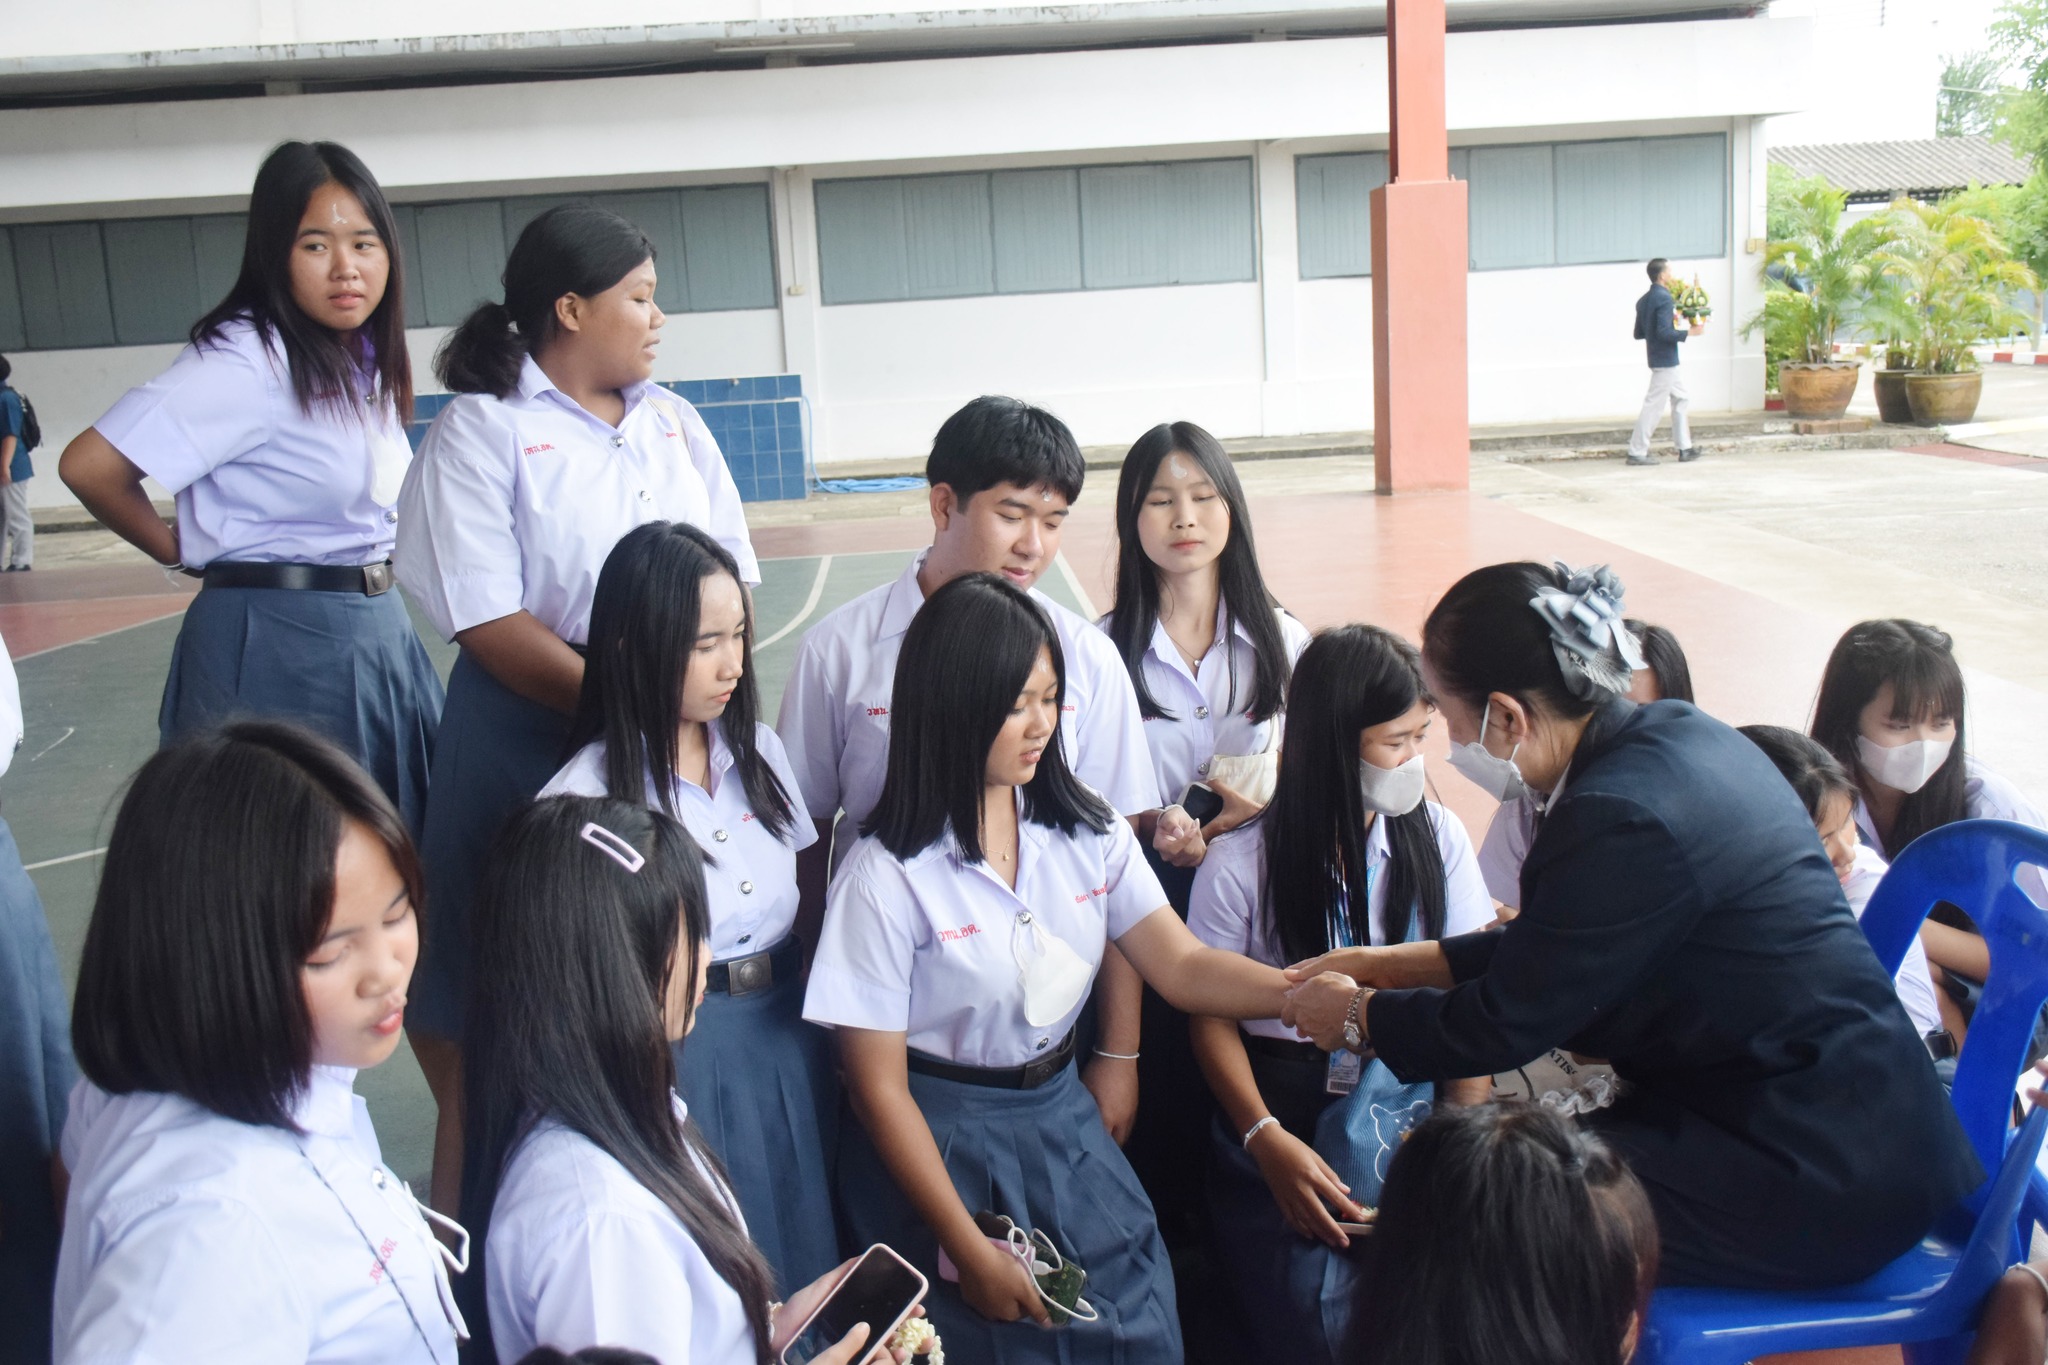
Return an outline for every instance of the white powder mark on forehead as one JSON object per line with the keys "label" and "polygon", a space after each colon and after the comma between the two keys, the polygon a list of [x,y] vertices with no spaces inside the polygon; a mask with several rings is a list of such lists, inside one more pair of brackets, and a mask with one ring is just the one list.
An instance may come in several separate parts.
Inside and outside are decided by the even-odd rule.
{"label": "white powder mark on forehead", "polygon": [[1169,469],[1174,478],[1184,479],[1189,476],[1187,469],[1177,454],[1169,456]]}

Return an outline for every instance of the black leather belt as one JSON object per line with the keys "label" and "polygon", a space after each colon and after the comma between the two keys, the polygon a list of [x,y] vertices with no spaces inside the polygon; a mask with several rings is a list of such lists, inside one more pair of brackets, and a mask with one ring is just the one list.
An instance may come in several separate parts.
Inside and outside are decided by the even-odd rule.
{"label": "black leather belt", "polygon": [[295,563],[250,562],[217,562],[207,565],[203,573],[203,588],[253,588],[360,593],[367,596],[381,595],[391,589],[395,581],[390,560],[360,566],[330,566]]}
{"label": "black leather belt", "polygon": [[913,1051],[907,1055],[910,1071],[942,1079],[991,1088],[1026,1090],[1037,1088],[1059,1075],[1073,1058],[1077,1034],[1071,1030],[1064,1039],[1047,1055],[1022,1066],[1006,1068],[982,1068],[948,1062]]}
{"label": "black leather belt", "polygon": [[802,963],[802,944],[793,934],[766,951],[710,964],[706,990],[738,997],[754,994],[769,989],[779,981],[793,980],[800,974]]}

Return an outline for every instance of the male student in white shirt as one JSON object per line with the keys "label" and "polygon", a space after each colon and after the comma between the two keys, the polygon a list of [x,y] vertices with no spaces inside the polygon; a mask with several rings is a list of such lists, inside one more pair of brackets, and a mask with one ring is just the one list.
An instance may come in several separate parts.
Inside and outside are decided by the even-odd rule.
{"label": "male student in white shirt", "polygon": [[[1156,807],[1158,794],[1143,723],[1126,670],[1111,643],[1084,618],[1037,592],[1034,586],[1057,556],[1064,523],[1084,481],[1085,463],[1070,430],[1053,414],[1008,397],[983,396],[949,417],[936,434],[926,469],[934,528],[932,544],[898,579],[846,603],[805,632],[782,702],[777,727],[821,838],[799,857],[800,933],[816,944],[828,873],[846,860],[880,795],[887,761],[891,694],[904,632],[926,597],[954,578],[976,571],[996,573],[1031,593],[1053,621],[1068,665],[1060,735],[1074,773],[1126,818]],[[1139,980],[1117,954],[1109,955],[1097,991],[1100,1051],[1083,1074],[1111,1132],[1120,1142],[1135,1111]]]}

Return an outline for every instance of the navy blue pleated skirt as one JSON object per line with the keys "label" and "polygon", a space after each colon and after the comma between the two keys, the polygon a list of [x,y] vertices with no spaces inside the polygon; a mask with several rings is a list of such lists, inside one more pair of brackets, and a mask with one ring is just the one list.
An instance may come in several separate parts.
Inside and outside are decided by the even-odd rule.
{"label": "navy blue pleated skirt", "polygon": [[1256,1354],[1246,1365],[1329,1365],[1341,1358],[1355,1292],[1358,1258],[1366,1250],[1355,1241],[1349,1252],[1300,1236],[1286,1222],[1268,1184],[1234,1132],[1220,1116],[1212,1121],[1209,1136],[1208,1202],[1214,1252],[1252,1330],[1249,1337]]}
{"label": "navy blue pleated skirt", "polygon": [[840,1095],[829,1033],[802,1020],[805,981],[793,977],[752,995],[707,993],[687,1040],[675,1045],[679,1090],[709,1146],[723,1161],[752,1238],[776,1273],[780,1296],[786,1296],[834,1268],[841,1260],[832,1196],[837,1150]]}
{"label": "navy blue pleated skirt", "polygon": [[44,911],[7,824],[0,820],[0,1218],[0,1365],[47,1365],[51,1349],[51,1301],[59,1239],[59,1210],[55,1204],[49,1175],[76,1072],[69,1040],[69,1012]]}
{"label": "navy blue pleated skirt", "polygon": [[399,595],[257,588],[206,588],[189,605],[177,638],[159,712],[161,743],[238,718],[262,717],[298,722],[336,742],[358,760],[390,797],[417,838],[422,830],[444,691]]}
{"label": "navy blue pleated skirt", "polygon": [[407,1029],[454,1041],[461,1039],[470,970],[470,910],[488,852],[502,826],[522,806],[531,801],[563,763],[570,718],[504,688],[464,651],[452,670],[443,721],[434,754],[421,848],[427,892],[422,951],[409,993]]}
{"label": "navy blue pleated skirt", "polygon": [[1071,1066],[1036,1090],[999,1090],[912,1073],[908,1082],[968,1213],[986,1210],[1047,1233],[1061,1253],[1087,1270],[1084,1294],[1102,1320],[1045,1330],[1028,1321],[995,1324],[967,1306],[957,1286],[939,1279],[936,1239],[890,1176],[857,1118],[846,1114],[841,1125],[839,1190],[846,1231],[857,1249],[884,1241],[916,1265],[931,1282],[926,1308],[951,1359],[994,1365],[1039,1362],[1071,1365],[1182,1365],[1183,1349],[1171,1269],[1151,1206],[1125,1158],[1104,1129],[1095,1101]]}

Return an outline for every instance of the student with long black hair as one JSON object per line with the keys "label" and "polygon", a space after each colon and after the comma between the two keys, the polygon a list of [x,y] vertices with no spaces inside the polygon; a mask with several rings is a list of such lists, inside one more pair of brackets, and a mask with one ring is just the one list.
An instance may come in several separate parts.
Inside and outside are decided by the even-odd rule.
{"label": "student with long black hair", "polygon": [[[1176,1007],[1229,1017],[1270,1017],[1281,1006],[1279,971],[1201,946],[1168,905],[1128,823],[1071,773],[1059,733],[1066,667],[1057,629],[1027,593],[994,575],[973,573],[938,587],[911,622],[896,662],[887,768],[880,799],[835,882],[806,998],[806,1017],[836,1028],[855,1124],[842,1124],[838,1192],[852,1243],[887,1242],[933,1278],[933,1325],[960,1358],[991,1362],[1175,1362],[1183,1358],[1173,1282],[1152,1209],[1073,1069],[1074,1027],[1110,943]],[[1049,1334],[1047,1298],[1073,1287],[1035,1281],[1008,1243],[992,1244],[976,1214],[1010,1219],[1054,1272],[1070,1260],[1087,1274],[1080,1291],[1094,1314]]]}
{"label": "student with long black hair", "polygon": [[[164,373],[126,395],[64,450],[59,475],[99,520],[160,564],[182,568],[204,582],[181,623],[159,712],[162,743],[235,716],[263,715],[303,722],[338,743],[369,771],[418,834],[444,692],[392,584],[395,504],[412,455],[403,430],[412,413],[413,389],[403,313],[403,267],[393,215],[376,180],[354,153],[334,142],[285,142],[270,152],[255,176],[240,274],[224,299],[192,326],[189,345]],[[165,526],[142,484],[146,476],[176,495],[176,526]]]}
{"label": "student with long black hair", "polygon": [[399,577],[426,618],[460,647],[435,759],[421,851],[436,912],[416,994],[412,1041],[440,1108],[435,1165],[436,1203],[452,1201],[460,1155],[459,1046],[469,950],[467,923],[481,859],[504,819],[537,792],[561,763],[581,687],[593,592],[607,554],[627,530],[658,519],[702,526],[728,550],[747,584],[759,579],[736,488],[713,438],[693,408],[650,381],[664,316],[654,299],[657,263],[647,235],[617,214],[573,203],[546,210],[523,229],[505,266],[505,301],[483,303],[449,336],[436,359],[437,373],[457,396],[431,426],[400,497]]}
{"label": "student with long black hair", "polygon": [[1499,931],[1397,945],[1345,948],[1288,970],[1299,982],[1282,1017],[1329,1050],[1372,1051],[1404,1082],[1496,1073],[1559,1047],[1609,1060],[1622,1083],[1620,1098],[1587,1121],[1626,1157],[1657,1211],[1667,1281],[1785,1288],[1845,1283],[1868,1275],[1915,1243],[1984,1177],[1889,978],[1877,964],[1797,798],[1763,754],[1740,734],[1685,703],[1627,701],[1634,640],[1621,629],[1621,582],[1609,571],[1509,562],[1468,573],[1433,607],[1424,629],[1422,671],[1450,732],[1453,765],[1498,798],[1531,793],[1543,813],[1521,875],[1522,912]]}
{"label": "student with long black hair", "polygon": [[56,1361],[239,1361],[454,1365],[461,1323],[440,1248],[407,1189],[383,1163],[367,1109],[352,1089],[357,1070],[385,1062],[397,1047],[418,942],[419,869],[406,828],[385,794],[337,747],[292,725],[245,721],[185,738],[148,759],[133,780],[116,817],[80,967],[72,1021],[77,1059],[85,1077],[73,1091],[62,1147],[71,1176],[55,1295]]}
{"label": "student with long black hair", "polygon": [[709,988],[687,1050],[676,1046],[678,1088],[709,1145],[722,1159],[754,1240],[783,1284],[804,1284],[839,1262],[829,1177],[840,1101],[828,1036],[803,1020],[802,944],[794,934],[797,913],[796,852],[818,837],[796,799],[796,783],[780,741],[758,716],[749,613],[737,565],[719,542],[694,526],[655,521],[628,532],[613,549],[598,580],[591,617],[588,664],[570,738],[577,752],[540,794],[604,795],[644,803],[681,822],[709,857],[704,872],[710,922]]}
{"label": "student with long black hair", "polygon": [[[1375,626],[1345,625],[1320,633],[1297,661],[1287,699],[1288,724],[1275,798],[1260,817],[1212,845],[1197,877],[1188,926],[1203,943],[1279,966],[1314,958],[1341,946],[1414,942],[1479,931],[1494,920],[1469,837],[1456,816],[1425,798],[1423,746],[1434,716],[1413,645]],[[1352,1127],[1344,1105],[1378,1103],[1392,1110],[1397,1086],[1376,1061],[1352,1078],[1333,1078],[1326,1054],[1274,1019],[1245,1022],[1191,1019],[1195,1052],[1222,1111],[1209,1136],[1210,1166],[1206,1189],[1217,1255],[1246,1315],[1258,1322],[1256,1358],[1276,1362],[1331,1362],[1342,1343],[1352,1265],[1338,1220],[1355,1221],[1375,1192],[1357,1183],[1382,1173],[1402,1120]],[[1484,1103],[1490,1079],[1439,1086],[1441,1099]],[[1398,1106],[1404,1113],[1430,1097],[1405,1091]]]}
{"label": "student with long black hair", "polygon": [[[683,826],[641,801],[562,795],[537,801],[515,815],[495,847],[477,903],[478,948],[465,1062],[468,1152],[461,1205],[473,1220],[481,1259],[463,1285],[481,1336],[505,1365],[544,1345],[568,1352],[600,1345],[643,1350],[668,1365],[768,1365],[838,1275],[830,1272],[779,1306],[772,1271],[750,1238],[724,1170],[675,1091],[674,1056],[697,1018],[712,960],[702,855]],[[873,1326],[863,1324],[815,1359],[822,1365],[887,1357],[864,1349]]]}

